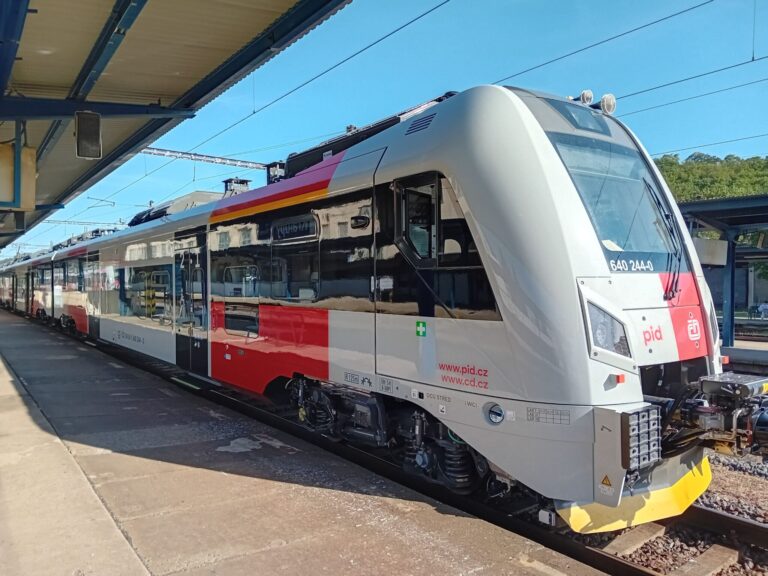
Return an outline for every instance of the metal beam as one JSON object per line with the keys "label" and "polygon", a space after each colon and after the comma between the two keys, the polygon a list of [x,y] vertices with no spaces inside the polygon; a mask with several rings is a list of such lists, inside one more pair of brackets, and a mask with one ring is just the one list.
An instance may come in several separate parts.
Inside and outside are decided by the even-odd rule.
{"label": "metal beam", "polygon": [[104,222],[84,221],[64,220],[50,219],[46,219],[42,222],[45,224],[60,225],[83,226],[126,226],[126,224],[122,222]]}
{"label": "metal beam", "polygon": [[28,10],[29,0],[1,1],[0,4],[0,95],[4,94],[7,90],[13,66],[16,60],[17,52]]}
{"label": "metal beam", "polygon": [[[146,4],[148,0],[117,0],[100,34],[68,94],[69,99],[80,101],[84,100],[112,58],[122,42],[128,30],[133,24]],[[66,126],[66,122],[56,119],[51,125],[42,140],[38,148],[37,157],[39,165],[62,135]]]}
{"label": "metal beam", "polygon": [[704,200],[680,203],[679,208],[683,214],[689,214],[695,217],[704,214],[712,214],[721,217],[740,211],[750,211],[761,208],[764,209],[768,207],[768,195],[751,196],[722,199]]}
{"label": "metal beam", "polygon": [[137,117],[160,118],[189,118],[194,116],[194,110],[188,109],[177,109],[154,105],[142,105],[107,102],[87,102],[75,100],[64,100],[7,96],[0,99],[0,121],[13,120],[71,120],[77,111],[89,111],[98,113],[106,117]]}
{"label": "metal beam", "polygon": [[703,224],[707,226],[721,231],[727,231],[730,227],[729,225],[714,218],[708,217],[704,217],[698,214],[693,215],[688,215],[688,217]]}
{"label": "metal beam", "polygon": [[148,147],[141,150],[141,153],[151,155],[196,161],[229,166],[251,169],[266,169],[266,165],[261,163],[216,156],[157,148]]}
{"label": "metal beam", "polygon": [[727,239],[728,243],[726,264],[723,275],[723,317],[722,346],[733,346],[734,341],[735,321],[735,281],[736,245],[734,236],[730,233]]}
{"label": "metal beam", "polygon": [[13,157],[13,188],[14,194],[13,207],[21,207],[22,185],[22,134],[26,127],[19,121],[14,122],[15,130]]}

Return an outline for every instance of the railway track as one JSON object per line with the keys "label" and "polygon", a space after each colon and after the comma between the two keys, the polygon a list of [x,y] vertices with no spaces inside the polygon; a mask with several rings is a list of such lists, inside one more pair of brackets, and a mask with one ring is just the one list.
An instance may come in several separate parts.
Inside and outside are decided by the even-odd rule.
{"label": "railway track", "polygon": [[625,531],[604,547],[586,544],[578,539],[570,532],[549,529],[535,521],[535,510],[532,515],[526,513],[536,502],[500,508],[454,493],[406,474],[389,460],[377,456],[368,451],[344,444],[316,434],[295,423],[225,391],[213,391],[207,393],[221,403],[325,449],[376,473],[449,505],[509,530],[609,574],[646,575],[664,574],[627,558],[633,552],[641,548],[645,543],[670,531],[683,528],[705,532],[722,539],[722,543],[718,543],[708,548],[700,555],[677,569],[667,573],[676,576],[691,574],[698,576],[714,575],[740,561],[739,544],[768,549],[768,526],[754,521],[695,505],[682,516],[661,524],[647,524]]}
{"label": "railway track", "polygon": [[766,526],[751,520],[695,505],[681,516],[662,523],[647,524],[622,532],[601,549],[606,552],[612,553],[661,573],[682,576],[689,574],[700,576],[716,575],[726,570],[738,573],[749,573],[745,566],[755,567],[751,556],[761,555],[760,550],[766,547]]}
{"label": "railway track", "polygon": [[[175,367],[102,342],[84,341],[110,355],[168,380],[193,392],[304,440],[429,497],[509,530],[608,574],[645,575],[671,574],[675,576],[693,575],[700,576],[715,575],[728,567],[739,563],[741,549],[747,546],[768,550],[768,525],[697,505],[693,506],[681,516],[662,523],[647,524],[626,530],[606,542],[602,537],[581,537],[565,530],[550,529],[535,521],[536,501],[519,502],[511,506],[499,507],[457,494],[408,474],[393,462],[375,453],[333,440],[310,431],[271,406],[241,392],[215,386],[206,380],[192,377]],[[648,543],[669,533],[681,529],[699,531],[718,541],[681,565],[665,571],[657,571],[632,558]]]}

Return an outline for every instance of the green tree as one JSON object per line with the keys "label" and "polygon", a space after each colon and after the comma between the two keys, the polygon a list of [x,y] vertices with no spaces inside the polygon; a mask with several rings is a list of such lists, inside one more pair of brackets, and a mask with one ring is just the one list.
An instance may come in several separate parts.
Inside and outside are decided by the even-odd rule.
{"label": "green tree", "polygon": [[682,202],[696,200],[768,194],[768,157],[754,157],[745,159],[734,155],[729,155],[722,159],[718,157],[699,152],[695,152],[682,161],[678,155],[665,155],[655,160],[677,201]]}

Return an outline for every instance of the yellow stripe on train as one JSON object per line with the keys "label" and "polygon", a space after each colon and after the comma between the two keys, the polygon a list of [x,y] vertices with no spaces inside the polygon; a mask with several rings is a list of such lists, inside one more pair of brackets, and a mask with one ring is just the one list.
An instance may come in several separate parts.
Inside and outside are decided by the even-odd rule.
{"label": "yellow stripe on train", "polygon": [[217,223],[225,221],[237,219],[242,217],[274,210],[281,208],[295,205],[326,197],[328,193],[328,188],[324,188],[314,191],[291,197],[264,203],[254,206],[245,208],[231,212],[210,216],[210,223]]}

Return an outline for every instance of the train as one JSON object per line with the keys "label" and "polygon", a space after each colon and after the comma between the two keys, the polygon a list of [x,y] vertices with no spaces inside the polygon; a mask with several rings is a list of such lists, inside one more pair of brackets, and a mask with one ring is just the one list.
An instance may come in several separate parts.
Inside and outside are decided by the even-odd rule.
{"label": "train", "polygon": [[734,454],[768,454],[768,380],[724,371],[716,313],[691,237],[664,179],[634,134],[611,114],[616,101],[607,96],[595,103],[587,90],[577,97],[560,97],[521,88],[485,85],[442,96],[289,157],[271,175],[267,185],[175,212],[163,204],[140,213],[128,228],[6,264],[0,270],[0,302],[9,309],[56,324],[80,336],[119,346],[178,367],[196,382],[231,388],[288,409],[291,417],[316,433],[385,452],[408,472],[455,491],[500,503],[524,494],[532,497],[539,521],[585,533],[612,531],[681,514],[704,492],[712,479],[706,448]]}

